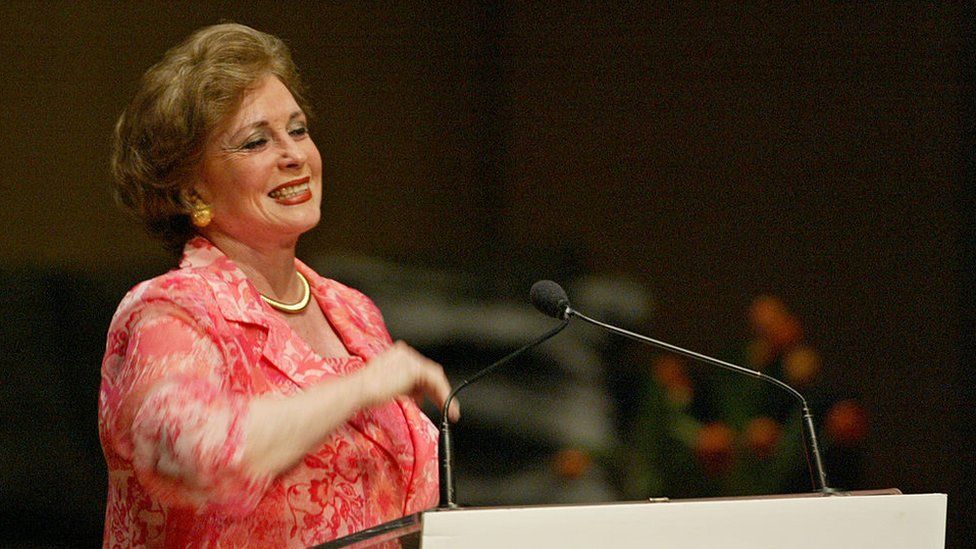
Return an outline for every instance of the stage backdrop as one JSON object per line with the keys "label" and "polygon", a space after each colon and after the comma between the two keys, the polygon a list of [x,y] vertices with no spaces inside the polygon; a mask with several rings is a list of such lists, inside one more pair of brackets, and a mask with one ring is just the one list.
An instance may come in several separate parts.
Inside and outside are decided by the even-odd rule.
{"label": "stage backdrop", "polygon": [[[0,266],[10,282],[4,347],[33,345],[51,352],[40,367],[9,352],[4,360],[4,463],[31,464],[35,452],[65,473],[42,488],[44,503],[66,498],[100,514],[101,486],[86,484],[99,462],[79,463],[78,452],[93,446],[98,360],[63,372],[57,351],[69,335],[97,358],[105,325],[43,324],[49,332],[25,332],[35,310],[86,297],[85,279],[118,281],[95,297],[108,303],[75,313],[102,321],[127,286],[172,264],[114,205],[107,170],[111,128],[143,70],[195,28],[227,19],[246,23],[286,39],[310,87],[315,113],[312,131],[327,166],[322,224],[302,241],[303,254],[359,254],[481,277],[484,294],[520,300],[534,277],[560,279],[570,272],[624,274],[656,296],[651,335],[712,354],[745,337],[742,312],[759,293],[779,294],[805,320],[806,336],[823,354],[826,382],[862,399],[870,418],[865,488],[896,486],[908,492],[950,492],[950,542],[971,538],[972,407],[973,273],[972,156],[972,12],[930,3],[697,9],[677,11],[511,1],[429,6],[424,1],[365,7],[355,3],[199,2],[5,2],[0,8],[0,108],[6,133],[0,157]],[[58,451],[27,441],[44,425]],[[32,489],[17,482],[6,512]],[[80,394],[36,388],[64,385]],[[56,421],[67,410],[82,422]]]}

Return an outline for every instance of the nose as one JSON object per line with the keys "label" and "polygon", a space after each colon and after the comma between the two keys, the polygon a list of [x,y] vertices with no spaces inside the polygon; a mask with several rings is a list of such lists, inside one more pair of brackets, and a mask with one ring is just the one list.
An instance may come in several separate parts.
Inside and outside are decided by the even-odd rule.
{"label": "nose", "polygon": [[301,145],[290,137],[280,141],[280,150],[279,165],[284,169],[289,169],[300,168],[306,163],[308,156],[307,152],[301,147]]}

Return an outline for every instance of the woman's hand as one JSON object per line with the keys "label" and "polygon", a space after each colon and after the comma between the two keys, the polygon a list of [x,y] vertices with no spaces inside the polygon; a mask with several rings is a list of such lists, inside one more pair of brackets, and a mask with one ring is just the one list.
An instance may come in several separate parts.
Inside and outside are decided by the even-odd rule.
{"label": "woman's hand", "polygon": [[[442,367],[437,363],[427,358],[402,341],[397,341],[391,347],[368,362],[366,366],[354,375],[361,384],[362,397],[365,407],[383,403],[399,395],[409,395],[420,403],[425,396],[441,410],[451,390],[450,385]],[[451,405],[448,416],[451,421],[456,422],[461,414],[456,399]]]}

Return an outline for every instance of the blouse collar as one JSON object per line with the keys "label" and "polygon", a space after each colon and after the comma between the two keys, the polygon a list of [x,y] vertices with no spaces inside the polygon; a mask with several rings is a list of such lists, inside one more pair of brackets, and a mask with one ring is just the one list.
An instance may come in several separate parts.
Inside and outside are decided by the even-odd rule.
{"label": "blouse collar", "polygon": [[[197,236],[186,243],[180,268],[200,271],[210,287],[222,315],[229,320],[262,326],[267,329],[268,334],[262,353],[277,366],[286,362],[281,355],[282,350],[293,344],[289,339],[297,336],[282,318],[262,300],[256,288],[237,265],[212,243],[203,237]],[[310,283],[312,294],[324,314],[350,353],[367,361],[388,345],[388,337],[380,327],[375,326],[365,317],[360,304],[350,302],[347,297],[349,290],[337,282],[321,277],[296,257],[295,266]]]}

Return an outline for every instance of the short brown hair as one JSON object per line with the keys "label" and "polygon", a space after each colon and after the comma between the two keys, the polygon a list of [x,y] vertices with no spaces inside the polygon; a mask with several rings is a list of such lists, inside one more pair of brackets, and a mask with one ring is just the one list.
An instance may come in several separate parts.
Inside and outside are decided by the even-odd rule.
{"label": "short brown hair", "polygon": [[141,220],[149,234],[161,240],[168,250],[177,256],[194,232],[181,192],[190,188],[192,177],[201,160],[204,146],[209,135],[223,120],[237,109],[246,92],[268,74],[276,76],[289,90],[302,110],[311,115],[305,100],[305,91],[287,46],[278,38],[240,24],[224,23],[200,29],[164,55],[162,60],[147,70],[132,101],[120,116],[115,126],[111,164],[117,199],[122,206]]}

